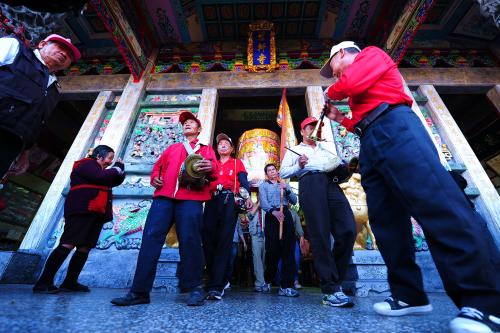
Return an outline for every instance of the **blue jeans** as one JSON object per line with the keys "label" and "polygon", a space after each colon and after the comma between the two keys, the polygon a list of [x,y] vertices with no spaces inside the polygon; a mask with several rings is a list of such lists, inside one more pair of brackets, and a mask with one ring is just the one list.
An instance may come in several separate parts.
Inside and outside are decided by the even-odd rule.
{"label": "blue jeans", "polygon": [[181,262],[180,269],[181,284],[184,288],[189,289],[202,285],[202,276],[204,263],[201,239],[201,227],[203,215],[202,201],[180,200],[172,199],[164,197],[155,197],[153,201],[146,220],[134,278],[131,291],[139,293],[148,293],[151,291],[156,273],[157,263],[168,232],[175,221],[177,234],[179,242],[179,249]]}
{"label": "blue jeans", "polygon": [[486,229],[485,222],[471,206],[454,180],[441,164],[435,147],[423,125],[415,113],[408,106],[399,106],[383,114],[368,127],[361,139],[360,162],[363,188],[366,192],[370,223],[377,240],[378,247],[387,266],[388,278],[393,296],[413,305],[427,304],[428,300],[423,288],[421,272],[415,261],[415,255],[410,216],[414,217],[422,227],[432,256],[442,279],[446,291],[457,307],[468,306],[493,314],[499,314],[500,294],[497,281],[497,274],[491,262],[499,255],[484,234]]}

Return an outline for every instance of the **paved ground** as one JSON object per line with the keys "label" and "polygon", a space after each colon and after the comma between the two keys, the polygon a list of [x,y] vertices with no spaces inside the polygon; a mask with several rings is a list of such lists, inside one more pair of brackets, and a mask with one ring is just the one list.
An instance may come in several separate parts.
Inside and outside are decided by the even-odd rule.
{"label": "paved ground", "polygon": [[260,294],[245,290],[228,292],[223,301],[206,303],[203,307],[192,308],[185,305],[187,294],[169,294],[157,292],[152,293],[152,304],[123,308],[114,306],[109,302],[111,298],[123,295],[127,291],[118,289],[94,289],[87,294],[62,293],[55,295],[33,295],[30,286],[22,285],[0,285],[0,332],[127,332],[239,332],[373,332],[382,333],[405,332],[447,332],[447,325],[457,311],[445,294],[429,295],[435,311],[430,315],[395,318],[388,318],[377,315],[371,310],[372,303],[384,299],[380,297],[356,298],[356,306],[352,309],[337,309],[320,305],[320,291],[314,288],[303,290],[300,297],[295,299],[280,297],[275,294]]}

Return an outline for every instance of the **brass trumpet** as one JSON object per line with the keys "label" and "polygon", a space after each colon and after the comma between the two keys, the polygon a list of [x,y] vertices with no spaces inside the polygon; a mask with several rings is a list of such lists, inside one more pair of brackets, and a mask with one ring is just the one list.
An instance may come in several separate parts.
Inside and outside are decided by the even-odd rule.
{"label": "brass trumpet", "polygon": [[321,113],[318,121],[313,131],[309,136],[309,139],[315,141],[322,141],[321,137],[321,133],[320,131],[323,124],[323,122],[325,115],[324,108]]}

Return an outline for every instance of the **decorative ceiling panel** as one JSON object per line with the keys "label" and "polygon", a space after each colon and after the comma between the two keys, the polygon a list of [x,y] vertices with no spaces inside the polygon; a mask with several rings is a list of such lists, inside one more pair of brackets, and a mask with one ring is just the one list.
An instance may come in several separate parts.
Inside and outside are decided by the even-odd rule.
{"label": "decorative ceiling panel", "polygon": [[198,13],[200,13],[202,26],[207,40],[230,40],[246,38],[249,24],[258,20],[267,20],[273,22],[275,26],[276,37],[281,39],[300,38],[314,38],[319,25],[321,8],[327,3],[323,0],[269,1],[265,2],[241,3],[237,3],[213,0],[197,1],[199,8]]}

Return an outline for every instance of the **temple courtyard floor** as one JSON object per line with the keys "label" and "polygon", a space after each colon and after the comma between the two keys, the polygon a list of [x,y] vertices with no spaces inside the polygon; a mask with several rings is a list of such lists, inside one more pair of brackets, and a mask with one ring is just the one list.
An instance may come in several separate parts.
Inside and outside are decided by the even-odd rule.
{"label": "temple courtyard floor", "polygon": [[53,295],[32,294],[30,285],[8,285],[2,284],[0,288],[0,332],[48,332],[52,333],[67,332],[139,332],[143,333],[156,332],[374,332],[381,333],[404,332],[447,332],[448,323],[458,311],[445,294],[431,294],[430,299],[434,308],[433,314],[423,316],[411,316],[396,318],[382,317],[372,312],[372,304],[385,298],[378,296],[355,298],[355,307],[351,309],[331,308],[320,304],[321,292],[316,288],[304,288],[298,298],[279,297],[276,293],[268,294],[255,293],[249,290],[234,290],[227,292],[222,301],[211,301],[200,307],[189,307],[184,304],[188,294],[170,294],[163,292],[152,292],[151,297],[151,304],[128,307],[117,307],[110,304],[111,299],[125,294],[127,290],[93,288],[90,293],[61,293]]}

